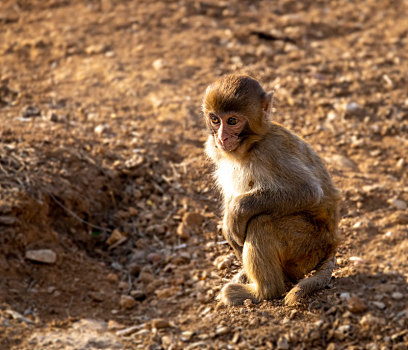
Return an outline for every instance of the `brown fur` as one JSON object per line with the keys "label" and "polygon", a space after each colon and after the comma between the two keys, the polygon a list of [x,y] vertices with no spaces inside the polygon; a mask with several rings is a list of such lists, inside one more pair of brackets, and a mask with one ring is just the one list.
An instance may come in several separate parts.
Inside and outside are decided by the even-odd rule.
{"label": "brown fur", "polygon": [[[216,145],[214,133],[210,135],[206,147],[207,153],[216,165],[216,178],[224,197],[224,208],[223,233],[243,264],[244,273],[250,284],[239,283],[244,279],[226,285],[221,294],[222,301],[229,305],[238,305],[248,298],[254,301],[279,297],[285,293],[285,281],[300,282],[286,295],[285,302],[289,305],[294,305],[303,297],[325,286],[330,280],[334,264],[334,255],[338,242],[337,233],[339,192],[333,184],[321,160],[307,143],[282,126],[268,120],[268,112],[270,101],[270,95],[265,93],[256,80],[246,76],[230,75],[222,78],[208,88],[204,101],[203,108],[206,119],[209,113],[218,114],[232,112],[245,116],[252,137],[243,137],[239,147],[231,152],[219,149]],[[312,270],[316,270],[312,276],[301,279]]]}

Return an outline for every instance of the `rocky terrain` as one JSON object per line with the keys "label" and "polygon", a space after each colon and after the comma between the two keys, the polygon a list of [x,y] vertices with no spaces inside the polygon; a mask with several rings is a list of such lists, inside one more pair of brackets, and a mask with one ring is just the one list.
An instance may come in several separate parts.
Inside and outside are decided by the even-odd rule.
{"label": "rocky terrain", "polygon": [[[13,350],[44,349],[396,349],[408,349],[408,4],[407,0],[323,1],[252,1],[2,0],[0,10],[0,348]],[[307,140],[323,158],[343,196],[340,227],[342,242],[337,255],[337,266],[329,287],[311,296],[295,308],[284,307],[281,299],[227,308],[217,302],[218,291],[241,267],[219,233],[220,199],[211,179],[211,165],[202,152],[206,136],[201,118],[201,100],[206,86],[220,75],[232,72],[246,72],[260,80],[266,89],[276,91],[272,117]]]}

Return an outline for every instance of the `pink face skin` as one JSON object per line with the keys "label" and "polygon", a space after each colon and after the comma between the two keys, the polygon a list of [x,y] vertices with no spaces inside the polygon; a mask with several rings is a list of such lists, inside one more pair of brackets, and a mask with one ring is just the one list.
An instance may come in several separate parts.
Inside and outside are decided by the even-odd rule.
{"label": "pink face skin", "polygon": [[208,115],[212,128],[216,135],[216,143],[217,147],[227,152],[231,152],[237,149],[240,143],[239,135],[242,131],[245,126],[246,122],[246,118],[240,115],[233,114],[217,115],[211,113]]}

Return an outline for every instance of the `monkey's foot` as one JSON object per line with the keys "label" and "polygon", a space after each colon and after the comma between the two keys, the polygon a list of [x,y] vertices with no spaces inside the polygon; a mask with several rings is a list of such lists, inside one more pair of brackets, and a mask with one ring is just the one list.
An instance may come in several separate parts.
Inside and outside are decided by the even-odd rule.
{"label": "monkey's foot", "polygon": [[300,301],[304,294],[304,292],[300,286],[298,285],[297,285],[291,289],[287,294],[284,299],[284,304],[288,306],[296,306]]}
{"label": "monkey's foot", "polygon": [[226,305],[231,306],[242,305],[245,299],[251,299],[255,303],[259,302],[255,294],[255,290],[254,286],[249,284],[229,283],[222,289],[220,297],[221,301]]}

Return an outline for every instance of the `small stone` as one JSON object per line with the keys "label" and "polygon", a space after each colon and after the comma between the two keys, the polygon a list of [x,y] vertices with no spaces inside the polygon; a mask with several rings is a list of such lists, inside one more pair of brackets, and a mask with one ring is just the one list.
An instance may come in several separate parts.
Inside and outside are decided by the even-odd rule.
{"label": "small stone", "polygon": [[52,122],[58,122],[59,119],[57,114],[55,112],[49,111],[48,116],[47,114],[48,119]]}
{"label": "small stone", "polygon": [[91,45],[87,47],[86,48],[85,50],[86,54],[91,55],[103,53],[107,49],[105,45],[101,44],[97,44],[95,45]]}
{"label": "small stone", "polygon": [[113,331],[115,331],[125,328],[125,326],[121,324],[114,320],[109,320],[108,323],[107,328],[108,326],[108,330]]}
{"label": "small stone", "polygon": [[108,239],[107,238],[106,242],[108,245],[112,245],[114,244],[124,237],[120,232],[118,229],[114,229],[112,233]]}
{"label": "small stone", "polygon": [[286,336],[280,336],[277,342],[277,349],[280,350],[285,350],[289,349],[289,344],[287,339]]}
{"label": "small stone", "polygon": [[374,316],[371,314],[367,314],[362,317],[359,323],[360,323],[361,326],[369,327],[376,326],[382,324],[382,322],[379,318]]}
{"label": "small stone", "polygon": [[88,296],[94,301],[98,302],[102,302],[105,298],[104,294],[99,292],[90,291],[89,293],[88,291]]}
{"label": "small stone", "polygon": [[143,283],[147,284],[152,282],[155,278],[152,274],[146,271],[142,271],[139,275],[139,280]]}
{"label": "small stone", "polygon": [[50,294],[55,293],[53,292],[57,289],[56,288],[55,286],[51,286],[47,288],[47,292]]}
{"label": "small stone", "polygon": [[194,334],[194,332],[190,331],[185,331],[181,333],[180,339],[185,342],[189,341],[192,337]]}
{"label": "small stone", "polygon": [[106,280],[112,283],[117,283],[119,280],[119,278],[117,274],[113,273],[109,273],[106,277]]}
{"label": "small stone", "polygon": [[21,111],[21,116],[24,118],[37,117],[41,115],[41,110],[38,108],[34,106],[25,106]]}
{"label": "small stone", "polygon": [[334,334],[337,339],[342,340],[346,337],[351,328],[351,326],[349,325],[342,325],[335,330]]}
{"label": "small stone", "polygon": [[349,310],[353,313],[360,313],[364,312],[367,308],[367,307],[364,301],[358,297],[356,296],[354,296],[348,299],[348,303],[347,305]]}
{"label": "small stone", "polygon": [[231,257],[227,256],[220,256],[215,259],[214,264],[217,268],[218,270],[222,270],[228,268],[232,265],[232,261]]}
{"label": "small stone", "polygon": [[227,326],[221,326],[216,328],[215,333],[217,335],[223,335],[227,334],[231,332],[231,329]]}
{"label": "small stone", "polygon": [[146,299],[146,295],[143,291],[139,290],[132,290],[130,293],[130,294],[135,300],[140,301],[144,301],[142,300]]}
{"label": "small stone", "polygon": [[387,202],[394,207],[399,210],[405,210],[407,209],[407,205],[405,201],[398,199],[392,199]]}
{"label": "small stone", "polygon": [[408,225],[408,214],[401,212],[394,212],[390,217],[390,221],[395,223],[396,224],[404,225]]}
{"label": "small stone", "polygon": [[338,348],[336,344],[334,343],[329,343],[326,349],[327,350],[337,350]]}
{"label": "small stone", "polygon": [[358,117],[363,117],[364,115],[364,111],[363,107],[356,102],[354,101],[352,101],[347,103],[343,106],[345,114],[344,117],[346,118],[355,116]]}
{"label": "small stone", "polygon": [[141,270],[141,268],[139,264],[135,263],[131,263],[128,267],[128,269],[131,275],[134,276],[138,276]]}
{"label": "small stone", "polygon": [[94,132],[98,135],[101,135],[107,131],[108,131],[109,127],[107,124],[105,124],[101,125],[103,124],[99,125],[94,128]]}
{"label": "small stone", "polygon": [[126,295],[122,295],[120,298],[120,304],[121,308],[127,310],[132,308],[135,306],[136,302],[134,298],[130,296]]}
{"label": "small stone", "polygon": [[356,164],[350,159],[342,155],[336,154],[332,156],[331,156],[329,160],[329,162],[333,163],[338,166],[337,167],[347,170],[351,170],[355,171],[359,169],[358,168]]}
{"label": "small stone", "polygon": [[38,250],[32,250],[26,251],[25,256],[26,259],[31,260],[38,262],[50,264],[54,264],[56,262],[57,256],[55,252],[49,249],[40,249]]}
{"label": "small stone", "polygon": [[170,323],[168,321],[161,318],[157,318],[152,320],[152,328],[158,329],[162,329],[170,327]]}
{"label": "small stone", "polygon": [[121,290],[128,290],[130,286],[129,287],[129,283],[125,281],[121,281],[120,283],[119,281],[118,288]]}
{"label": "small stone", "polygon": [[191,235],[190,233],[190,229],[184,223],[180,223],[178,227],[177,228],[177,233],[179,237],[185,240],[189,239]]}
{"label": "small stone", "polygon": [[377,307],[377,308],[382,310],[385,309],[386,305],[382,302],[378,301],[373,301],[372,304]]}
{"label": "small stone", "polygon": [[0,224],[3,225],[11,225],[15,224],[17,220],[16,217],[12,216],[0,216]]}
{"label": "small stone", "polygon": [[397,162],[396,164],[396,168],[401,170],[404,169],[405,163],[405,162],[404,158],[400,158]]}
{"label": "small stone", "polygon": [[344,292],[340,294],[340,298],[343,300],[349,300],[350,298],[350,293],[346,292]]}
{"label": "small stone", "polygon": [[400,300],[404,298],[402,297],[404,297],[402,293],[398,292],[393,292],[395,293],[391,293],[393,294],[391,295],[394,300]]}
{"label": "small stone", "polygon": [[[165,336],[161,337],[161,342],[162,344],[165,348],[166,349],[170,347],[173,342],[174,344],[174,341],[172,337],[173,336],[167,335],[163,335]],[[183,340],[182,336],[181,339]]]}
{"label": "small stone", "polygon": [[235,332],[231,341],[232,341],[233,344],[237,344],[240,338],[240,334],[239,332]]}
{"label": "small stone", "polygon": [[327,121],[331,122],[337,119],[337,115],[334,111],[330,111],[327,115]]}
{"label": "small stone", "polygon": [[162,256],[160,254],[156,253],[153,252],[153,253],[148,254],[147,256],[147,260],[152,263],[156,263],[161,261],[162,260]]}
{"label": "small stone", "polygon": [[156,59],[152,64],[153,68],[157,71],[158,71],[164,68],[166,64],[166,62],[162,59]]}
{"label": "small stone", "polygon": [[205,218],[205,217],[198,213],[192,212],[188,212],[183,215],[182,222],[186,225],[195,230],[199,229],[201,225]]}

